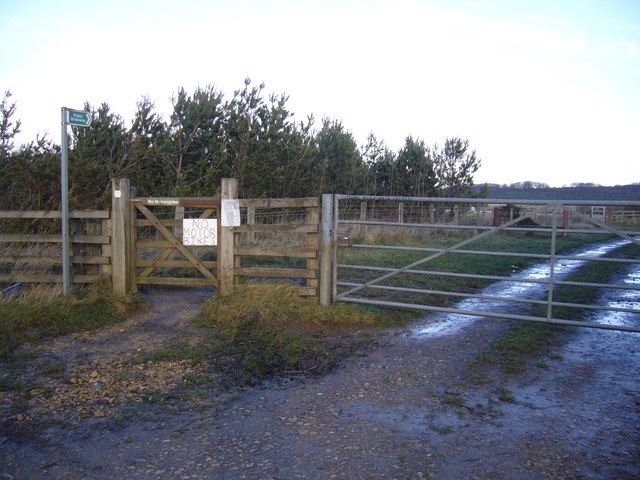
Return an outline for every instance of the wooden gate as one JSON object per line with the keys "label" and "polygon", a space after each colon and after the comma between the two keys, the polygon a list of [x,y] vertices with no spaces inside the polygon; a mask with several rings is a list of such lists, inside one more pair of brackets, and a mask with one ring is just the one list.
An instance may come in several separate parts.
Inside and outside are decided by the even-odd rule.
{"label": "wooden gate", "polygon": [[209,285],[219,287],[218,272],[219,247],[218,234],[220,230],[220,200],[213,198],[132,198],[131,270],[133,287],[144,284],[161,285],[204,286]]}

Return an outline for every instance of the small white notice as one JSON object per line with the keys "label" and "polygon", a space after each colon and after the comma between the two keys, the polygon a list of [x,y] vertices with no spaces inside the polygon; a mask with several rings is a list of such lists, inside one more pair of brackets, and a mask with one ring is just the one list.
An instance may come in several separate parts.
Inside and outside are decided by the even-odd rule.
{"label": "small white notice", "polygon": [[186,246],[217,246],[217,219],[213,218],[207,219],[183,219],[183,244]]}
{"label": "small white notice", "polygon": [[114,190],[114,197],[117,198],[121,198],[122,194],[120,190]]}
{"label": "small white notice", "polygon": [[240,214],[239,199],[222,199],[221,204],[221,226],[226,227],[233,227],[241,225]]}

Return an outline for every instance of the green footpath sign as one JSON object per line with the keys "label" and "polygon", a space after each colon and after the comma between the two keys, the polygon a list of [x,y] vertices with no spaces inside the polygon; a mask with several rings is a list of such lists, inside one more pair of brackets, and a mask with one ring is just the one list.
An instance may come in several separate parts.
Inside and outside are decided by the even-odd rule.
{"label": "green footpath sign", "polygon": [[88,112],[82,111],[71,110],[67,110],[67,116],[66,123],[70,125],[88,127],[91,123],[92,119],[90,114]]}
{"label": "green footpath sign", "polygon": [[68,181],[68,147],[69,143],[68,138],[67,125],[86,127],[90,126],[92,119],[89,112],[73,110],[62,106],[61,111],[61,188],[62,250],[62,276],[63,292],[65,296],[70,293],[72,281],[71,276],[71,257],[69,223],[69,204]]}

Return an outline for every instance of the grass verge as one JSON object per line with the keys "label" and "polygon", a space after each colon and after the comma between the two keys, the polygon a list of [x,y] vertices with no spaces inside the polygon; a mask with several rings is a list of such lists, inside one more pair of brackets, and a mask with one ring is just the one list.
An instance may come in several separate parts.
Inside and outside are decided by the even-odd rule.
{"label": "grass verge", "polygon": [[7,357],[20,345],[49,336],[57,336],[88,329],[96,328],[121,321],[128,315],[141,308],[145,303],[138,295],[124,296],[116,296],[105,292],[99,287],[91,287],[75,291],[73,295],[63,296],[58,288],[35,287],[18,296],[0,300],[0,357]]}
{"label": "grass verge", "polygon": [[223,375],[217,381],[224,386],[258,384],[271,377],[286,377],[305,376],[326,373],[357,348],[370,340],[366,334],[359,334],[359,330],[388,325],[388,321],[381,315],[372,310],[353,305],[335,304],[328,307],[320,306],[315,299],[307,299],[297,296],[295,286],[288,284],[265,283],[243,285],[230,297],[213,296],[193,322],[209,331],[203,344],[197,346],[187,345],[173,345],[152,354],[150,360],[190,360],[196,363],[206,362],[212,371]]}

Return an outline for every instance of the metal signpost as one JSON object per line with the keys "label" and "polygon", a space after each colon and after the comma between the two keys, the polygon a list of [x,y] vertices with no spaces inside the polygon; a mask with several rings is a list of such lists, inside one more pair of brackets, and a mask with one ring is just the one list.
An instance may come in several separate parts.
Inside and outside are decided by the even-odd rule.
{"label": "metal signpost", "polygon": [[74,110],[62,106],[61,113],[61,211],[62,233],[62,259],[63,281],[63,295],[69,294],[71,285],[71,273],[70,250],[69,227],[68,182],[68,142],[67,125],[87,127],[91,124],[91,116],[89,112]]}

